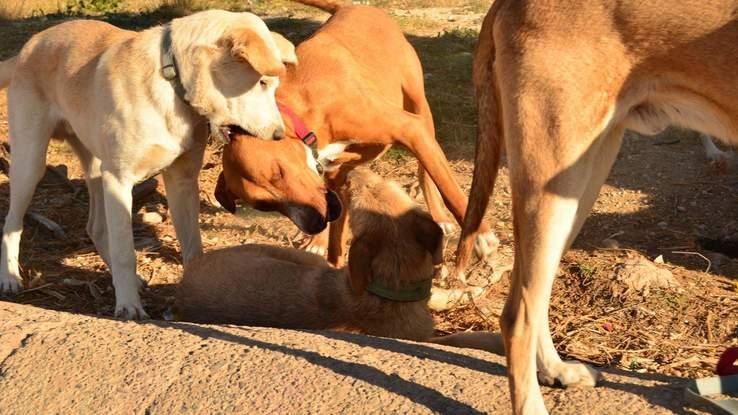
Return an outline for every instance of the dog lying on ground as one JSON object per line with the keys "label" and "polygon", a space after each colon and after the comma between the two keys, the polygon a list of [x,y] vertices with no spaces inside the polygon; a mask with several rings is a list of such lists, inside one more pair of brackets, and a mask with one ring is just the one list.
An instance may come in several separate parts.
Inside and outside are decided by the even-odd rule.
{"label": "dog lying on ground", "polygon": [[702,2],[691,0],[654,2],[597,0],[535,1],[497,0],[484,20],[474,60],[474,81],[479,114],[479,123],[474,178],[459,247],[460,267],[469,258],[475,233],[489,201],[499,166],[500,152],[505,149],[511,184],[515,243],[515,256],[510,292],[500,320],[505,343],[513,409],[515,414],[540,414],[547,413],[536,377],[536,368],[541,381],[551,385],[555,380],[566,386],[596,384],[598,372],[580,363],[562,361],[553,346],[548,321],[549,299],[560,258],[578,234],[618,154],[625,128],[650,136],[674,124],[727,140],[738,137],[738,85],[733,74],[738,66],[738,1]]}
{"label": "dog lying on ground", "polygon": [[208,125],[213,134],[227,141],[236,132],[245,132],[262,139],[282,138],[284,126],[276,105],[274,93],[286,63],[296,63],[293,46],[278,34],[270,33],[263,21],[252,14],[212,10],[198,13],[138,33],[119,29],[104,22],[85,20],[66,22],[37,34],[28,41],[17,56],[0,63],[0,88],[8,87],[8,113],[12,161],[10,169],[10,208],[4,224],[0,268],[0,293],[18,292],[22,284],[17,260],[24,215],[30,203],[36,185],[44,171],[47,146],[51,136],[67,140],[79,158],[85,172],[90,198],[90,207],[87,232],[112,273],[116,297],[115,315],[127,318],[145,318],[138,291],[139,285],[131,224],[131,188],[138,181],[162,170],[172,217],[185,264],[202,250],[198,223],[199,197],[197,180],[208,135]]}
{"label": "dog lying on ground", "polygon": [[[402,145],[411,151],[420,161],[419,177],[427,204],[433,217],[447,231],[451,225],[442,205],[444,201],[459,223],[463,220],[467,199],[454,179],[446,158],[436,140],[432,114],[425,96],[422,67],[416,53],[392,18],[379,9],[366,6],[352,6],[326,0],[297,0],[334,14],[310,39],[299,45],[296,52],[301,64],[290,68],[282,77],[276,96],[283,109],[288,138],[309,139],[308,128],[317,136],[318,163],[324,170],[329,188],[339,189],[349,171],[357,165],[376,159],[394,144]],[[340,265],[343,259],[345,216],[330,224],[330,243],[326,232],[312,239],[308,251],[324,254],[328,246],[328,261]],[[239,197],[248,199],[249,190],[243,188],[246,178],[233,168],[224,163],[222,184],[216,196],[226,208],[234,205],[229,202]],[[484,224],[480,229],[476,248],[480,254],[487,254],[496,248],[498,240]],[[261,209],[269,209],[270,203],[261,199]],[[233,157],[241,157],[246,154],[234,153]]]}
{"label": "dog lying on ground", "polygon": [[180,319],[193,322],[238,324],[300,329],[337,329],[379,336],[431,342],[461,347],[472,347],[500,353],[502,348],[498,336],[488,332],[464,333],[434,339],[433,319],[427,305],[435,266],[442,262],[443,232],[427,213],[418,208],[396,183],[383,180],[362,167],[350,173],[346,184],[351,202],[350,226],[354,237],[349,252],[348,268],[335,269],[320,256],[299,250],[260,245],[244,245],[208,252],[187,264],[177,292],[177,314]]}

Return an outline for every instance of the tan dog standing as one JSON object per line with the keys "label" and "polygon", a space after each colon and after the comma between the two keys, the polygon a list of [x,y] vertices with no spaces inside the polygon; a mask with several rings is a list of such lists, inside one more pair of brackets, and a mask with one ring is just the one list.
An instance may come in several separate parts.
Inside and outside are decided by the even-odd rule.
{"label": "tan dog standing", "polygon": [[479,348],[497,353],[503,352],[499,336],[489,333],[465,333],[434,339],[433,320],[427,305],[435,266],[442,261],[443,232],[427,213],[419,209],[396,183],[383,180],[367,169],[358,169],[349,174],[348,192],[351,197],[351,229],[354,235],[347,268],[335,269],[319,256],[299,250],[259,245],[244,245],[208,252],[187,265],[177,293],[178,316],[184,320],[205,323],[225,323],[301,329],[339,329],[380,336],[432,342],[456,346]]}
{"label": "tan dog standing", "polygon": [[[296,52],[301,64],[297,67],[289,67],[277,91],[277,99],[294,113],[317,137],[318,160],[326,171],[326,181],[331,189],[340,189],[347,172],[357,165],[376,159],[392,145],[403,145],[420,160],[419,176],[427,203],[433,217],[447,231],[452,226],[444,210],[444,202],[459,223],[463,220],[466,207],[466,197],[454,179],[447,160],[436,140],[432,114],[425,96],[423,72],[418,56],[394,20],[382,10],[373,7],[345,5],[341,2],[320,0],[297,0],[334,14],[312,37],[299,45]],[[328,261],[341,265],[343,258],[344,216],[331,224],[330,243],[326,232],[314,238],[308,250],[323,255],[328,247]],[[243,176],[224,164],[224,182],[218,199],[233,199],[243,192]],[[496,248],[498,238],[483,225],[476,244],[480,254],[487,254]],[[296,138],[296,125],[290,114],[285,114],[286,137]]]}
{"label": "tan dog standing", "polygon": [[472,238],[481,221],[496,179],[502,147],[506,152],[512,190],[515,244],[515,258],[510,293],[500,321],[505,341],[513,409],[516,414],[546,414],[536,375],[546,385],[557,381],[566,386],[596,384],[598,372],[580,363],[562,361],[554,348],[548,324],[548,309],[552,286],[561,257],[577,235],[615,161],[625,128],[644,134],[656,134],[672,123],[729,141],[738,136],[738,83],[735,76],[738,65],[738,1],[697,1],[573,0],[539,1],[497,0],[484,20],[474,63],[474,76],[479,114],[476,167],[467,217],[459,247],[459,265],[465,266],[473,244]]}
{"label": "tan dog standing", "polygon": [[131,224],[131,188],[138,181],[162,170],[172,217],[185,263],[202,251],[198,223],[199,197],[197,180],[208,133],[208,124],[215,135],[228,140],[234,132],[242,131],[263,139],[281,138],[284,130],[274,97],[279,75],[285,71],[284,63],[296,63],[293,46],[279,35],[270,33],[263,21],[252,14],[213,10],[194,14],[139,33],[119,29],[106,23],[88,20],[65,22],[35,35],[25,45],[17,56],[0,63],[0,88],[8,86],[8,111],[12,163],[10,169],[10,208],[4,224],[0,268],[0,293],[18,291],[22,284],[18,261],[19,245],[24,215],[30,203],[36,185],[44,171],[47,146],[52,136],[66,139],[81,160],[90,194],[90,210],[87,230],[98,251],[112,272],[116,298],[116,315],[128,318],[145,318],[146,314],[141,305]]}

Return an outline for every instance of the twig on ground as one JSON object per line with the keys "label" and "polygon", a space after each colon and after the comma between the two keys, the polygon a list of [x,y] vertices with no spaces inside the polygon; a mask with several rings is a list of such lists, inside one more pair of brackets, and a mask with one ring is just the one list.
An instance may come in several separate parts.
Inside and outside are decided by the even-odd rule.
{"label": "twig on ground", "polygon": [[28,211],[27,215],[28,217],[39,224],[43,226],[53,233],[55,238],[62,240],[66,239],[67,237],[62,227],[55,222],[48,218],[40,214],[33,212]]}
{"label": "twig on ground", "polygon": [[711,260],[700,253],[696,252],[684,251],[673,251],[670,253],[674,254],[691,255],[698,256],[703,259],[707,262],[707,266],[705,270],[703,272],[708,273],[711,268],[712,264]]}

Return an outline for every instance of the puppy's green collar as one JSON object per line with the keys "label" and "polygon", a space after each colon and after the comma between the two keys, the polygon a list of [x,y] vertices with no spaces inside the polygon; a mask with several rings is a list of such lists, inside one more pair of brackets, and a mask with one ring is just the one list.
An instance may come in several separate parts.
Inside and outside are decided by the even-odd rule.
{"label": "puppy's green collar", "polygon": [[408,283],[401,288],[397,289],[390,288],[377,279],[373,280],[367,287],[367,291],[377,296],[388,300],[400,302],[414,302],[428,299],[431,294],[432,280],[431,278]]}

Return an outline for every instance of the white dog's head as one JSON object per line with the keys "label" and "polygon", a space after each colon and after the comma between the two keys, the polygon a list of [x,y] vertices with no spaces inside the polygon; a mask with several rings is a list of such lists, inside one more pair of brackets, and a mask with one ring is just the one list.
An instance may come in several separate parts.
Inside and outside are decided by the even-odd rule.
{"label": "white dog's head", "polygon": [[275,101],[275,93],[280,77],[286,70],[285,64],[297,64],[297,59],[293,45],[279,34],[270,32],[262,20],[250,13],[234,13],[217,10],[210,10],[172,21],[172,36],[173,52],[179,68],[180,77],[186,93],[185,97],[193,108],[208,119],[213,133],[228,141],[231,135],[238,132],[247,134],[263,139],[280,139],[284,132],[284,125]]}

